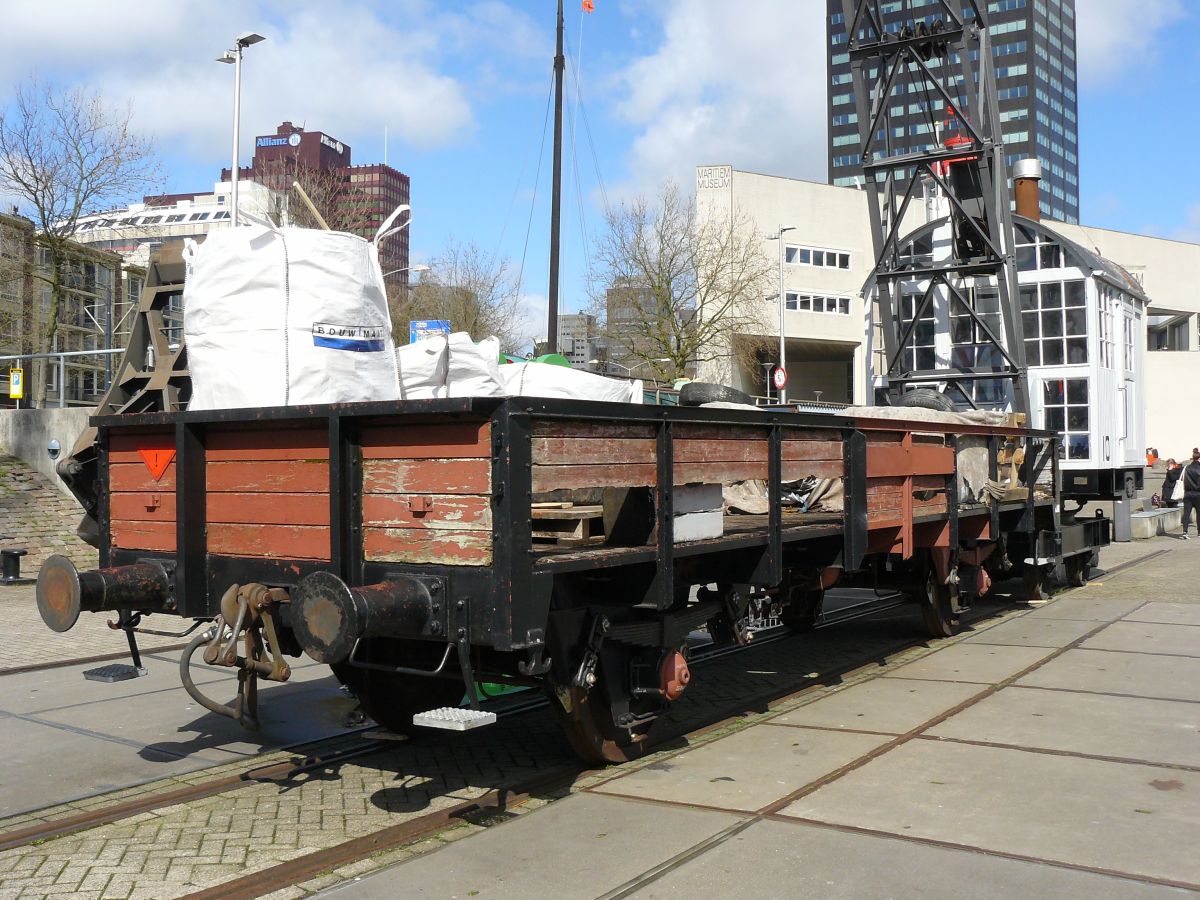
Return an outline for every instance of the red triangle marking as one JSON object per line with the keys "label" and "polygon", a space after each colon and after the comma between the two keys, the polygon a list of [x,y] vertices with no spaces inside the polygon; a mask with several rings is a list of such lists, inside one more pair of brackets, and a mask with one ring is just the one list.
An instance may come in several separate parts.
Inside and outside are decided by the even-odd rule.
{"label": "red triangle marking", "polygon": [[139,454],[156,481],[160,480],[177,453],[174,449],[139,449]]}

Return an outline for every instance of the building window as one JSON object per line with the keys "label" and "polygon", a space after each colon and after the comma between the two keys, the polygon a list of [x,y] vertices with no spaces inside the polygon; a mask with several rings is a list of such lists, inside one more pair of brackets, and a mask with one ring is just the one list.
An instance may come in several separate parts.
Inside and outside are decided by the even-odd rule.
{"label": "building window", "polygon": [[791,292],[785,292],[785,306],[787,310],[849,315],[851,303],[849,297],[802,294]]}
{"label": "building window", "polygon": [[827,268],[839,268],[845,270],[850,269],[850,253],[841,251],[789,245],[785,249],[785,261],[790,264],[806,265]]}
{"label": "building window", "polygon": [[1054,366],[1084,364],[1088,362],[1086,292],[1084,280],[1020,285],[1020,295],[1027,362],[1031,366]]}
{"label": "building window", "polygon": [[1068,460],[1087,460],[1090,456],[1089,423],[1089,383],[1087,378],[1051,379],[1043,383],[1043,428],[1064,434]]}

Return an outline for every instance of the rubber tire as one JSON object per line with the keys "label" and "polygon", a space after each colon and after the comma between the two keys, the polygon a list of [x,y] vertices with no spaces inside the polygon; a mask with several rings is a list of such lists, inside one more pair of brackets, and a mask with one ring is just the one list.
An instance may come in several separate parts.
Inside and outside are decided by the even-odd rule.
{"label": "rubber tire", "polygon": [[706,403],[715,402],[727,402],[754,405],[753,398],[741,391],[724,385],[693,381],[682,386],[679,393],[679,406],[699,406]]}
{"label": "rubber tire", "polygon": [[950,412],[954,411],[954,403],[944,394],[930,388],[919,388],[903,393],[894,405],[902,407],[908,407]]}

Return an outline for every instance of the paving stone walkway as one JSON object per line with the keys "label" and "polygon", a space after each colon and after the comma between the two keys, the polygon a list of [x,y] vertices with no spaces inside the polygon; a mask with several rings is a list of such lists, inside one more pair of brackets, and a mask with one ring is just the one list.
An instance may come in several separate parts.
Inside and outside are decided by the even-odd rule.
{"label": "paving stone walkway", "polygon": [[[1200,863],[1192,848],[1200,844],[1200,706],[1200,593],[1200,543],[1161,539],[1149,550],[1169,552],[1143,564],[1108,575],[1035,609],[989,619],[960,637],[887,658],[870,674],[825,687],[681,750],[663,752],[580,783],[574,795],[440,849],[318,893],[331,898],[433,897],[771,897],[960,896],[1180,897],[1200,895]],[[314,883],[275,894],[280,900],[307,895]],[[546,860],[572,860],[569,866],[547,865]]]}
{"label": "paving stone walkway", "polygon": [[[0,853],[0,898],[63,895],[86,897],[174,897],[302,856],[524,780],[571,761],[548,713],[535,712],[508,719],[493,727],[465,735],[431,736],[285,783],[257,783],[230,793],[163,808],[109,825]],[[581,779],[574,790],[587,791],[620,776],[654,779],[685,764],[683,758],[709,747],[712,754],[728,755],[721,745],[759,727],[786,734],[794,729],[785,724],[759,725],[770,717],[788,713],[840,688],[878,683],[877,676],[923,660],[941,646],[960,647],[973,636],[968,633],[944,642],[926,642],[914,611],[905,610],[807,635],[797,635],[707,663],[664,725],[665,734],[683,733],[721,717],[746,697],[780,696],[809,687],[809,693],[772,704],[762,698],[719,728],[685,741],[668,739],[662,751],[634,764]],[[474,835],[488,836],[490,825],[464,823],[432,838],[349,865],[279,893],[280,897],[302,896]],[[1031,614],[999,597],[981,605],[982,628],[1025,619]],[[1,823],[0,830],[10,830],[36,818],[51,819],[112,798],[94,798]],[[835,733],[841,756],[850,759],[880,739]],[[232,770],[219,767],[138,787],[143,794]],[[748,756],[734,753],[739,765],[765,774],[775,771],[774,763],[751,748]],[[720,773],[698,778],[705,788],[727,785]],[[529,802],[520,811],[538,808],[556,798],[552,795]],[[1102,584],[1084,589],[1098,594]],[[844,676],[822,674],[846,669]]]}

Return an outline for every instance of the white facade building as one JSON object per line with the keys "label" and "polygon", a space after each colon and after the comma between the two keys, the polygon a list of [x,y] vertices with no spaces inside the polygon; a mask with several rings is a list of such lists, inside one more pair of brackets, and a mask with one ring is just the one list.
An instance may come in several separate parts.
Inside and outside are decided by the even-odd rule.
{"label": "white facade building", "polygon": [[[737,211],[749,218],[762,240],[763,253],[774,261],[780,252],[773,236],[785,226],[783,274],[789,401],[814,400],[819,389],[822,402],[871,403],[872,347],[877,345],[861,293],[873,270],[872,239],[865,192],[857,189],[739,171],[729,166],[705,166],[696,168],[696,192],[699,214],[729,217]],[[1150,304],[1141,319],[1135,315],[1113,335],[1123,354],[1128,326],[1136,353],[1142,356],[1142,386],[1128,395],[1132,413],[1140,406],[1145,412],[1145,436],[1127,435],[1128,456],[1155,445],[1163,456],[1186,457],[1200,442],[1200,418],[1178,407],[1200,381],[1200,342],[1196,325],[1200,317],[1200,245],[1050,221],[1041,225],[1091,254],[1115,263],[1139,281]],[[699,377],[721,381],[758,397],[771,394],[765,383],[766,366],[755,372],[734,365],[732,354],[725,366],[708,366]],[[934,204],[913,203],[900,233],[909,235],[938,218]],[[778,323],[778,287],[764,297],[763,321]],[[778,340],[777,326],[759,337]],[[1042,276],[1024,272],[1022,283]],[[763,363],[775,363],[776,350]],[[1160,343],[1175,351],[1155,350]],[[1147,329],[1153,339],[1147,351]]]}
{"label": "white facade building", "polygon": [[[229,227],[231,223],[230,205],[231,187],[230,182],[216,182],[212,194],[186,194],[149,197],[128,207],[81,217],[73,239],[82,244],[120,254],[127,263],[146,267],[151,248],[168,242],[200,237],[215,228]],[[279,221],[287,212],[287,196],[254,181],[239,181],[239,207],[243,215],[263,220]]]}

